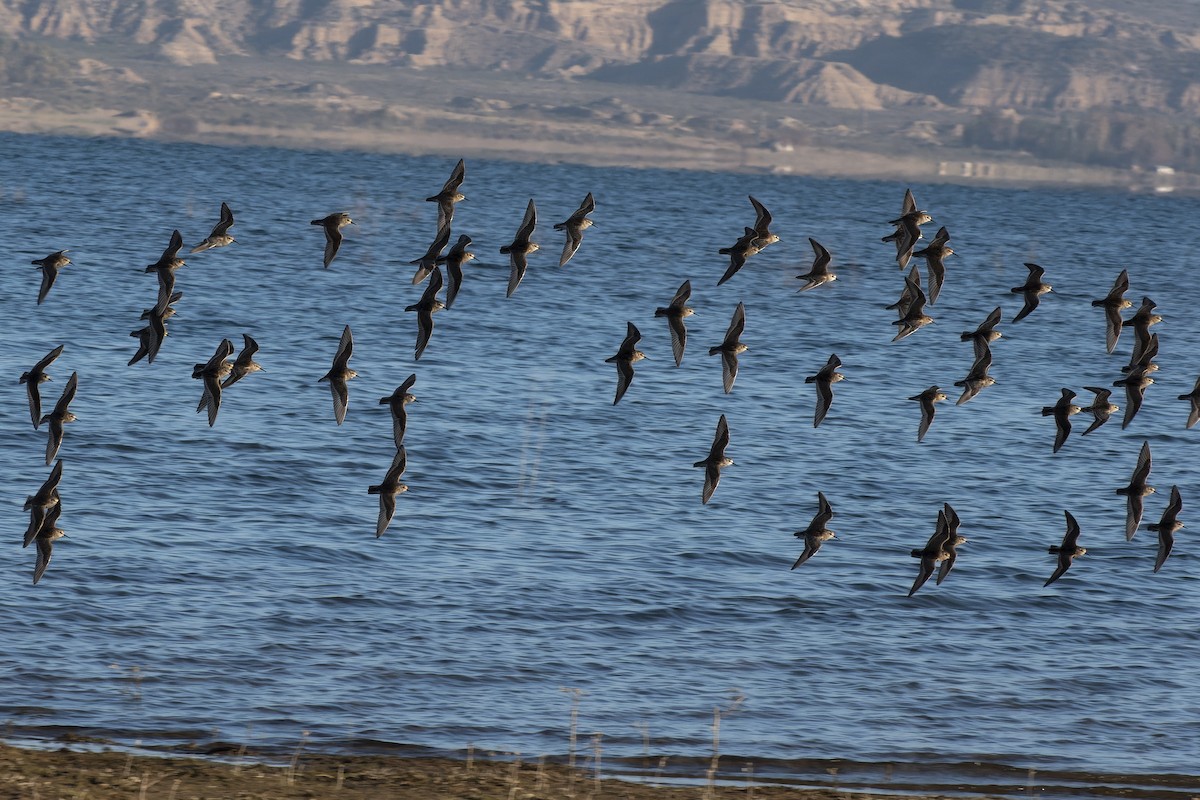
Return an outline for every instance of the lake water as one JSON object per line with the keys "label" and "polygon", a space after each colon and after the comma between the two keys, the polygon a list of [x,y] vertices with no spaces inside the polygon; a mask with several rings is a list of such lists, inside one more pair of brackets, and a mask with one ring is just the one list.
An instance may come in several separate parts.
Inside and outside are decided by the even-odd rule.
{"label": "lake water", "polygon": [[[476,254],[454,308],[438,313],[429,349],[414,363],[413,266],[436,232],[435,194],[457,159],[0,135],[0,205],[10,241],[0,291],[6,345],[0,353],[0,505],[10,544],[0,552],[0,715],[12,737],[50,738],[65,732],[147,743],[230,741],[291,748],[301,737],[324,749],[566,754],[572,694],[578,688],[579,750],[601,732],[605,758],[702,774],[712,749],[713,708],[724,708],[719,740],[725,769],[817,782],[836,766],[844,780],[1021,785],[1031,769],[1053,786],[1148,782],[1169,772],[1183,797],[1200,783],[1200,550],[1187,527],[1158,575],[1153,532],[1124,541],[1125,485],[1144,440],[1155,456],[1144,523],[1157,521],[1172,483],[1180,486],[1187,524],[1200,494],[1199,430],[1185,431],[1187,393],[1200,373],[1197,198],[1094,192],[912,185],[920,205],[951,231],[954,250],[933,324],[894,344],[891,304],[904,286],[887,235],[905,184],[469,161],[453,232],[472,235]],[[1135,304],[1146,294],[1159,302],[1162,367],[1128,430],[1116,419],[1083,439],[1084,416],[1061,452],[1053,455],[1054,421],[1039,414],[1066,387],[1112,384],[1133,347],[1130,331],[1108,356],[1098,299],[1126,267]],[[63,447],[61,540],[45,578],[32,587],[33,548],[21,550],[22,501],[43,482],[45,429],[33,431],[19,375],[58,343],[66,347],[42,393],[48,411],[73,370],[80,384]],[[235,211],[237,244],[187,257],[176,286],[185,293],[156,363],[126,366],[157,282],[144,272],[178,227],[188,248],[208,234],[223,200]],[[243,331],[258,339],[263,370],[227,390],[215,428],[194,410],[202,387],[189,374],[227,336],[240,350]],[[407,440],[409,487],[384,538],[373,537],[378,501],[365,490],[384,476],[394,451],[385,396],[414,371]],[[967,542],[946,582],[906,597],[942,503],[956,507]],[[990,387],[962,407],[952,403],[974,357],[958,336],[1003,306]],[[771,209],[781,239],[720,288],[728,247],[754,219],[748,193]],[[324,375],[346,324],[355,335],[348,419],[337,427]],[[526,279],[508,300],[506,245],[532,196],[540,216]],[[686,278],[693,282],[687,355],[676,369],[665,320],[652,316]],[[741,371],[731,395],[723,394],[717,345],[738,302],[747,306]],[[732,459],[711,502],[700,504],[704,459],[720,414],[728,416]],[[791,572],[820,490],[830,499],[838,538]],[[615,408],[612,364],[629,320],[643,332],[634,384]],[[598,206],[575,260],[557,268],[563,221],[590,190]],[[344,209],[356,220],[330,270],[321,269],[322,235],[308,220]],[[812,376],[833,352],[844,361],[829,417],[814,430]],[[1087,554],[1048,589],[1067,509],[1079,520]],[[1016,325],[1025,260],[1041,262],[1055,291]],[[802,295],[795,277],[811,265],[810,235],[830,249],[838,281]],[[73,258],[41,307],[34,259],[65,247]],[[935,382],[952,395],[919,445],[916,394]]]}

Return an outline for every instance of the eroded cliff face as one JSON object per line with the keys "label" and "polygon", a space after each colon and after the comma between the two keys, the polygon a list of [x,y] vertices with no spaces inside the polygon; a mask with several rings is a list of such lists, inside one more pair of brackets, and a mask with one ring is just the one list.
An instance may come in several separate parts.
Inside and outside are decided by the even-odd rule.
{"label": "eroded cliff face", "polygon": [[1194,112],[1200,105],[1200,14],[1177,2],[1163,4],[1175,13],[1147,12],[1146,4],[1069,0],[561,0],[144,0],[125,0],[0,0],[0,36],[37,36],[87,42],[133,42],[178,65],[207,64],[228,56],[272,55],[304,60],[495,70],[546,76],[585,77],[804,104],[870,109],[917,105],[1058,110],[1137,108],[1168,112]]}

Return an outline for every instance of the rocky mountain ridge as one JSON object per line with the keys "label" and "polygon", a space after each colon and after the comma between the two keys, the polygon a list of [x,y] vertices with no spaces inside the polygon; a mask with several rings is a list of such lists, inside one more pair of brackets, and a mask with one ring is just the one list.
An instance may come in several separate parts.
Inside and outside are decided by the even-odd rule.
{"label": "rocky mountain ridge", "polygon": [[549,0],[143,0],[135,5],[117,0],[0,0],[0,36],[15,39],[38,37],[84,44],[131,44],[175,65],[206,65],[233,57],[266,57],[421,68],[447,67],[569,79],[587,79],[850,110],[944,106],[1032,111],[1142,110],[1170,114],[1200,111],[1200,13],[1183,0],[1136,4],[1097,0]]}

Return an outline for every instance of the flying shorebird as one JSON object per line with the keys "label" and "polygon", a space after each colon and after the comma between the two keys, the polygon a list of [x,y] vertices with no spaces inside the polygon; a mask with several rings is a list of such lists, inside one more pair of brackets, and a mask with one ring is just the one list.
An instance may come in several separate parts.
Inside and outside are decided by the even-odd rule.
{"label": "flying shorebird", "polygon": [[974,350],[976,360],[989,348],[990,343],[1002,337],[1001,332],[994,329],[1002,320],[1002,309],[998,305],[974,331],[963,331],[960,337],[961,341],[972,341]]}
{"label": "flying shorebird", "polygon": [[613,405],[617,404],[623,396],[631,383],[634,376],[633,364],[645,358],[645,354],[635,348],[641,337],[640,332],[632,322],[627,322],[627,334],[616,354],[606,359],[606,363],[614,363],[617,369],[618,381]]}
{"label": "flying shorebird", "polygon": [[443,285],[443,281],[440,269],[435,266],[429,278],[429,283],[418,302],[405,307],[405,312],[412,311],[417,312],[418,332],[415,344],[414,360],[419,360],[430,340],[434,327],[433,314],[445,308],[445,304],[436,298]]}
{"label": "flying shorebird", "polygon": [[336,212],[319,219],[312,220],[310,224],[322,226],[326,240],[323,263],[327,269],[337,254],[344,237],[342,233],[341,228],[354,223],[347,212]]}
{"label": "flying shorebird", "polygon": [[1186,427],[1190,430],[1200,419],[1200,378],[1198,378],[1191,392],[1177,396],[1179,400],[1187,400],[1190,404],[1190,409]]}
{"label": "flying shorebird", "polygon": [[400,480],[406,468],[406,452],[404,447],[400,445],[391,465],[380,484],[368,486],[368,493],[379,495],[380,508],[376,528],[376,538],[380,538],[386,530],[395,512],[396,496],[408,490],[408,486]]}
{"label": "flying shorebird", "polygon": [[814,260],[811,270],[807,273],[795,277],[802,279],[807,282],[798,291],[807,291],[833,281],[837,279],[837,275],[830,270],[831,256],[828,250],[814,239],[810,237],[809,241],[814,253]]}
{"label": "flying shorebird", "polygon": [[540,246],[530,240],[536,226],[536,209],[532,197],[528,203],[523,220],[512,242],[500,248],[500,253],[510,255],[510,276],[506,296],[511,297],[523,278],[527,268],[527,258],[529,254],[538,250]]}
{"label": "flying shorebird", "polygon": [[78,373],[74,371],[67,382],[61,395],[52,411],[44,417],[42,421],[48,423],[49,437],[47,441],[45,462],[47,466],[52,463],[59,450],[63,440],[64,432],[64,424],[76,421],[76,416],[69,411],[68,407],[76,395],[78,380]]}
{"label": "flying shorebird", "polygon": [[832,384],[844,380],[844,375],[835,370],[843,364],[837,354],[832,354],[822,368],[814,375],[805,377],[805,383],[816,383],[817,399],[814,414],[814,428],[819,426],[825,417],[831,405],[833,398]]}
{"label": "flying shorebird", "polygon": [[353,349],[353,341],[350,326],[346,325],[343,332],[330,369],[324,376],[320,378],[319,382],[329,382],[333,400],[334,412],[336,421],[339,426],[343,423],[346,416],[348,405],[348,390],[347,381],[357,376],[356,372],[348,367],[348,363],[352,355]]}
{"label": "flying shorebird", "polygon": [[1131,362],[1137,362],[1142,361],[1145,350],[1150,346],[1151,338],[1149,331],[1150,327],[1162,321],[1162,317],[1153,311],[1158,306],[1150,297],[1144,297],[1141,305],[1131,318],[1122,323],[1123,327],[1131,327],[1135,335],[1135,343],[1131,357]]}
{"label": "flying shorebird", "polygon": [[922,441],[928,430],[935,415],[935,403],[947,400],[948,396],[935,384],[931,386],[919,394],[908,398],[910,400],[919,401],[921,409],[921,419],[918,432],[918,442]]}
{"label": "flying shorebird", "polygon": [[745,325],[745,312],[744,303],[739,303],[734,312],[722,344],[709,348],[709,355],[720,354],[722,359],[723,377],[723,387],[725,393],[730,393],[732,389],[738,373],[738,355],[749,348],[739,341]]}
{"label": "flying shorebird", "polygon": [[891,324],[899,326],[899,330],[892,342],[905,338],[925,326],[934,322],[933,318],[925,313],[926,296],[918,284],[910,278],[906,278],[906,289],[909,293],[911,298],[903,315]]}
{"label": "flying shorebird", "polygon": [[1127,496],[1127,514],[1125,535],[1127,540],[1132,540],[1136,532],[1143,513],[1144,497],[1155,492],[1155,488],[1148,485],[1147,481],[1152,465],[1151,454],[1148,441],[1144,441],[1134,470],[1130,482],[1127,486],[1115,490],[1115,494]]}
{"label": "flying shorebird", "polygon": [[1064,511],[1067,529],[1061,544],[1057,546],[1052,545],[1048,549],[1049,554],[1058,554],[1058,563],[1055,571],[1049,579],[1043,584],[1045,588],[1062,576],[1070,567],[1074,558],[1086,554],[1087,550],[1077,545],[1080,534],[1080,528],[1076,520],[1068,511]]}
{"label": "flying shorebird", "polygon": [[1159,523],[1147,525],[1147,529],[1158,533],[1159,545],[1154,570],[1157,574],[1172,550],[1174,542],[1174,533],[1185,526],[1177,519],[1182,507],[1182,503],[1178,486],[1173,484],[1169,502],[1160,519]]}
{"label": "flying shorebird", "polygon": [[[882,237],[882,241],[895,241],[897,250],[896,259],[899,269],[903,270],[907,267],[917,241],[924,237],[919,227],[933,220],[932,216],[926,211],[915,208],[915,201],[912,201],[912,208],[904,212],[896,219],[888,222],[897,228],[890,236]],[[909,192],[905,198],[905,207],[909,206],[912,196]]]}
{"label": "flying shorebird", "polygon": [[46,572],[52,556],[53,543],[66,535],[65,531],[57,527],[58,511],[59,507],[55,506],[44,518],[33,538],[36,543],[37,553],[37,558],[33,575],[33,584],[36,585]]}
{"label": "flying shorebird", "polygon": [[945,269],[944,258],[954,254],[954,250],[947,246],[950,237],[946,227],[942,226],[938,231],[933,240],[924,248],[913,251],[912,256],[926,259],[928,273],[928,304],[935,304],[945,279]]}
{"label": "flying shorebird", "polygon": [[1139,412],[1144,400],[1146,389],[1155,381],[1149,376],[1158,369],[1158,365],[1153,363],[1153,358],[1157,357],[1159,346],[1158,334],[1151,334],[1137,361],[1121,368],[1126,374],[1124,378],[1114,381],[1113,386],[1124,387],[1126,395],[1125,415],[1122,420],[1122,429],[1127,428]]}
{"label": "flying shorebird", "polygon": [[667,318],[671,339],[673,353],[676,365],[680,366],[686,345],[687,333],[684,319],[694,314],[694,309],[686,305],[691,293],[690,280],[685,280],[678,290],[668,306],[656,308],[654,316]]}
{"label": "flying shorebird", "polygon": [[395,444],[398,449],[402,447],[406,429],[407,419],[406,405],[417,400],[408,390],[415,384],[417,375],[414,373],[407,377],[391,395],[381,398],[379,403],[389,405],[393,423],[393,433]]}
{"label": "flying shorebird", "polygon": [[1115,348],[1124,325],[1121,315],[1121,310],[1132,306],[1132,301],[1123,297],[1129,286],[1129,279],[1127,270],[1122,270],[1114,281],[1113,285],[1106,297],[1102,299],[1092,301],[1091,306],[1103,308],[1106,318],[1106,347],[1108,353],[1112,353]]}
{"label": "flying shorebird", "polygon": [[823,493],[818,491],[818,510],[806,529],[795,532],[794,536],[804,540],[804,547],[802,552],[790,569],[795,569],[815,555],[825,541],[837,538],[834,531],[827,529],[826,526],[834,513]]}
{"label": "flying shorebird", "polygon": [[959,516],[949,503],[944,503],[943,512],[946,528],[942,544],[942,552],[944,557],[940,560],[936,585],[940,585],[947,576],[955,564],[957,556],[957,546],[966,543],[968,539],[958,534],[958,530],[961,523]]}
{"label": "flying shorebird", "polygon": [[904,288],[896,302],[884,307],[889,310],[896,310],[900,319],[905,317],[911,305],[916,299],[916,290],[921,289],[921,277],[917,266],[913,265],[908,273]]}
{"label": "flying shorebird", "polygon": [[452,174],[438,194],[426,198],[426,202],[436,202],[438,206],[437,226],[439,231],[449,225],[453,217],[455,205],[459,202],[467,198],[458,191],[465,177],[465,165],[464,160],[460,159],[452,170]]}
{"label": "flying shorebird", "polygon": [[595,203],[592,193],[589,192],[577,210],[564,222],[553,225],[553,229],[564,231],[566,235],[566,240],[560,258],[559,267],[565,266],[578,249],[582,241],[583,231],[592,226],[594,222],[587,216],[595,210]]}
{"label": "flying shorebird", "polygon": [[778,235],[768,230],[773,218],[769,211],[753,196],[748,197],[756,213],[756,219],[753,227],[746,227],[744,235],[731,247],[719,249],[718,254],[730,255],[730,264],[717,285],[721,285],[733,277],[744,265],[748,258],[760,252],[769,245],[779,241]]}
{"label": "flying shorebird", "polygon": [[435,269],[437,264],[445,262],[441,252],[447,247],[451,233],[449,225],[439,229],[436,237],[423,256],[408,262],[412,265],[416,265],[417,269],[412,279],[412,284],[415,285],[423,281]]}
{"label": "flying shorebird", "polygon": [[473,243],[471,238],[463,233],[445,255],[438,259],[438,264],[445,264],[447,271],[446,298],[445,305],[447,309],[451,308],[461,286],[464,274],[462,268],[464,264],[474,259],[476,255],[466,249]]}
{"label": "flying shorebird", "polygon": [[167,246],[158,260],[144,269],[144,273],[156,273],[160,286],[160,300],[163,294],[170,295],[173,290],[175,272],[187,263],[178,257],[178,253],[183,246],[182,236],[177,228],[172,234]]}
{"label": "flying shorebird", "polygon": [[714,438],[709,454],[704,460],[695,462],[693,467],[705,467],[705,477],[702,495],[702,504],[707,504],[718,486],[720,479],[720,470],[725,467],[734,465],[734,461],[724,454],[729,441],[729,430],[726,418],[723,413],[718,421]]}
{"label": "flying shorebird", "polygon": [[233,363],[229,375],[221,384],[221,390],[225,389],[239,381],[247,375],[255,372],[262,371],[262,366],[253,360],[253,356],[259,351],[259,345],[249,334],[243,333],[244,347]]}
{"label": "flying shorebird", "polygon": [[1092,404],[1082,409],[1083,412],[1092,414],[1094,419],[1082,435],[1087,435],[1108,421],[1112,414],[1119,410],[1118,406],[1110,402],[1111,390],[1105,388],[1085,386],[1085,389],[1095,394]]}
{"label": "flying shorebird", "polygon": [[210,235],[190,250],[193,254],[217,247],[226,246],[236,241],[233,236],[228,234],[228,230],[234,223],[234,217],[227,203],[222,202],[220,212],[220,218],[218,222],[213,228]]}
{"label": "flying shorebird", "polygon": [[61,250],[53,253],[41,259],[36,259],[30,262],[42,271],[42,277],[37,301],[38,305],[42,304],[49,292],[62,268],[72,263],[65,255],[70,250]]}
{"label": "flying shorebird", "polygon": [[19,383],[26,384],[28,403],[33,426],[36,430],[42,421],[40,388],[40,384],[52,379],[45,372],[46,368],[60,356],[64,349],[64,345],[59,345],[52,350],[35,364],[31,369],[20,376]]}
{"label": "flying shorebird", "polygon": [[35,494],[27,496],[22,509],[27,511],[38,509],[47,510],[60,502],[57,488],[61,480],[63,468],[63,463],[60,458],[54,465],[49,476],[39,488]]}
{"label": "flying shorebird", "polygon": [[910,550],[910,556],[920,559],[919,572],[907,596],[912,597],[923,585],[933,573],[938,563],[948,558],[949,554],[945,549],[949,533],[945,510],[938,511],[938,517],[935,531],[923,548]]}
{"label": "flying shorebird", "polygon": [[1026,282],[1021,286],[1012,288],[1010,292],[1024,295],[1024,306],[1013,319],[1014,324],[1027,316],[1038,307],[1041,295],[1052,291],[1052,286],[1042,280],[1045,270],[1037,264],[1030,262],[1024,262],[1029,272]]}
{"label": "flying shorebird", "polygon": [[899,261],[901,254],[905,249],[906,245],[905,238],[905,231],[903,226],[899,224],[899,220],[904,218],[907,215],[917,210],[916,201],[911,189],[907,189],[902,204],[900,218],[896,221],[889,223],[896,226],[896,230],[891,234],[882,238],[881,241],[891,241],[895,243],[897,251],[897,261]]}
{"label": "flying shorebird", "polygon": [[1081,412],[1082,408],[1070,402],[1076,397],[1075,391],[1064,387],[1061,391],[1061,396],[1054,406],[1043,407],[1041,411],[1043,416],[1053,416],[1056,424],[1056,436],[1052,452],[1057,453],[1061,448],[1070,434],[1071,429],[1070,416]]}
{"label": "flying shorebird", "polygon": [[214,354],[206,363],[194,365],[192,377],[203,381],[203,392],[197,407],[197,413],[207,409],[208,426],[212,427],[215,423],[221,401],[221,382],[232,373],[232,364],[227,360],[235,349],[230,339],[223,339],[216,349]]}
{"label": "flying shorebird", "polygon": [[992,361],[992,353],[985,343],[983,352],[975,360],[969,372],[963,380],[954,382],[955,386],[963,387],[964,391],[955,404],[962,405],[976,396],[982,389],[995,384],[995,379],[988,374]]}

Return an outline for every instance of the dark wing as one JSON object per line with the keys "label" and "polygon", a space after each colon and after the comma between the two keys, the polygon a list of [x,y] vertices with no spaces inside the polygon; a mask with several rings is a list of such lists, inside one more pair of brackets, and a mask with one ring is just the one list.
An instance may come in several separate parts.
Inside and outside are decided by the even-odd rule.
{"label": "dark wing", "polygon": [[921,409],[921,418],[918,433],[918,442],[921,442],[928,431],[935,413],[935,406],[932,395],[928,394],[922,394],[919,398]]}
{"label": "dark wing", "polygon": [[433,312],[431,307],[423,305],[417,312],[418,331],[415,345],[414,360],[419,360],[430,340],[434,326]]}
{"label": "dark wing", "polygon": [[935,304],[945,279],[945,266],[942,256],[938,255],[932,255],[927,259],[928,271],[929,274],[928,283],[929,288],[928,299],[929,304]]}
{"label": "dark wing", "polygon": [[206,369],[202,377],[204,388],[201,400],[197,410],[207,407],[208,426],[212,427],[215,423],[221,400],[221,387],[215,373]]}
{"label": "dark wing", "polygon": [[737,344],[744,329],[745,323],[745,312],[744,303],[740,302],[736,308],[732,316],[731,321],[724,339],[723,346],[728,347]]}
{"label": "dark wing", "polygon": [[622,359],[615,362],[618,376],[618,381],[613,406],[618,403],[625,393],[633,379],[634,375],[634,370],[632,364],[629,360]]}
{"label": "dark wing", "polygon": [[456,194],[465,177],[465,163],[463,159],[460,159],[452,171],[451,175],[444,185],[441,194]]}
{"label": "dark wing", "polygon": [[720,481],[720,469],[718,465],[714,464],[707,464],[705,470],[705,479],[702,491],[702,504],[707,504],[711,498]]}
{"label": "dark wing", "polygon": [[395,512],[396,503],[395,494],[387,491],[381,491],[379,502],[380,508],[377,520],[376,534],[376,538],[380,538],[386,530]]}
{"label": "dark wing", "polygon": [[510,258],[510,276],[508,284],[506,296],[511,297],[522,280],[527,268],[527,255],[523,250],[513,249],[509,252]]}
{"label": "dark wing", "polygon": [[681,316],[672,316],[668,318],[668,322],[671,338],[672,349],[676,365],[680,366],[686,345],[687,332],[685,324]]}
{"label": "dark wing", "polygon": [[67,411],[69,405],[74,399],[76,395],[78,382],[78,372],[73,372],[57,402],[53,413],[59,416],[64,415]]}
{"label": "dark wing", "polygon": [[755,211],[756,217],[754,228],[755,232],[760,235],[767,233],[773,218],[769,211],[757,199],[752,196],[747,196]]}
{"label": "dark wing", "polygon": [[44,574],[51,560],[53,544],[47,537],[38,537],[36,541],[37,551],[37,559],[33,576],[33,583],[35,586]]}
{"label": "dark wing", "polygon": [[811,558],[820,548],[820,541],[813,537],[809,536],[805,536],[805,545],[801,554],[791,567],[792,571]]}
{"label": "dark wing", "polygon": [[322,226],[326,237],[323,263],[325,268],[328,268],[338,252],[343,236],[339,227],[334,223],[327,223]]}
{"label": "dark wing", "polygon": [[1104,306],[1104,311],[1106,318],[1106,347],[1108,353],[1112,353],[1117,345],[1123,327],[1123,323],[1119,309],[1115,306]]}
{"label": "dark wing", "polygon": [[733,277],[746,263],[746,252],[742,247],[736,246],[729,251],[730,259],[730,263],[726,271],[718,282],[718,285],[721,285]]}
{"label": "dark wing", "polygon": [[728,425],[726,417],[723,413],[719,419],[717,424],[713,443],[710,449],[709,460],[719,460],[724,458],[724,453],[730,438]]}
{"label": "dark wing", "polygon": [[812,273],[827,273],[831,258],[829,251],[822,245],[810,236],[809,241],[815,254]]}
{"label": "dark wing", "polygon": [[817,400],[814,416],[814,428],[819,426],[827,414],[832,402],[833,396],[831,383],[825,380],[816,380]]}
{"label": "dark wing", "polygon": [[529,202],[521,225],[518,230],[516,240],[521,241],[528,242],[530,239],[536,226],[536,211],[533,198]]}
{"label": "dark wing", "polygon": [[39,292],[37,300],[37,305],[41,304],[54,284],[58,274],[59,268],[54,266],[46,265],[40,268],[42,273]]}
{"label": "dark wing", "polygon": [[162,256],[158,263],[166,263],[176,258],[180,249],[182,248],[183,244],[181,233],[176,228],[171,235],[168,246],[163,252]]}
{"label": "dark wing", "polygon": [[348,404],[348,385],[344,379],[339,376],[330,379],[330,387],[333,400],[335,419],[338,425],[343,424],[347,412]]}
{"label": "dark wing", "polygon": [[730,350],[721,351],[723,375],[723,388],[725,393],[730,393],[732,389],[738,373],[738,357],[736,353]]}
{"label": "dark wing", "polygon": [[353,339],[350,326],[346,325],[339,341],[338,347],[333,360],[333,367],[335,371],[345,370],[352,355],[353,351]]}
{"label": "dark wing", "polygon": [[60,417],[54,416],[49,419],[48,426],[48,437],[45,454],[45,464],[50,465],[60,449],[64,433],[63,421]]}
{"label": "dark wing", "polygon": [[834,515],[833,509],[822,492],[818,491],[818,510],[813,519],[810,527],[817,528],[824,528]]}
{"label": "dark wing", "polygon": [[670,303],[670,307],[675,308],[683,308],[690,296],[692,290],[690,280],[685,280],[681,285],[672,299]]}
{"label": "dark wing", "polygon": [[560,256],[559,267],[565,266],[573,256],[580,246],[582,241],[582,233],[580,228],[576,225],[569,225],[564,228],[566,236],[562,252]]}
{"label": "dark wing", "polygon": [[64,349],[64,345],[59,345],[52,350],[44,357],[40,360],[35,365],[32,371],[39,374],[43,373],[48,366],[60,356]]}
{"label": "dark wing", "polygon": [[908,594],[909,598],[918,591],[933,573],[935,564],[933,557],[929,556],[922,556],[920,562],[920,567],[919,572]]}

